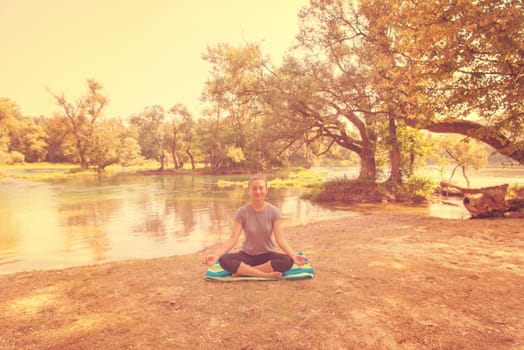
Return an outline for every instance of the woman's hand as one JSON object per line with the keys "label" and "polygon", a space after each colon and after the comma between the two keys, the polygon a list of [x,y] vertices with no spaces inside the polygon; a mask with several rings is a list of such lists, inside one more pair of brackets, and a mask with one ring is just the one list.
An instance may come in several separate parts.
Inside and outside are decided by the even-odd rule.
{"label": "woman's hand", "polygon": [[307,262],[307,258],[305,256],[301,255],[295,255],[293,259],[296,265],[297,264],[298,266],[302,266]]}
{"label": "woman's hand", "polygon": [[214,255],[210,255],[205,258],[203,263],[210,267],[213,266],[218,259],[218,256]]}

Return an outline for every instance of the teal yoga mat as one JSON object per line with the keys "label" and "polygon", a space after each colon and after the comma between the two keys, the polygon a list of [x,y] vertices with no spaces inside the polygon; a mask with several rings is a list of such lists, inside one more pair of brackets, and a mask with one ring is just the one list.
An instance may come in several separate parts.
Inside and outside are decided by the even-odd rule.
{"label": "teal yoga mat", "polygon": [[[279,279],[271,278],[252,277],[242,276],[232,276],[231,273],[223,269],[217,261],[213,266],[209,267],[205,274],[205,278],[212,280],[228,282],[241,281],[274,281]],[[314,274],[313,267],[308,260],[303,266],[298,266],[295,263],[291,269],[283,273],[283,280],[293,280],[306,279],[313,278]]]}

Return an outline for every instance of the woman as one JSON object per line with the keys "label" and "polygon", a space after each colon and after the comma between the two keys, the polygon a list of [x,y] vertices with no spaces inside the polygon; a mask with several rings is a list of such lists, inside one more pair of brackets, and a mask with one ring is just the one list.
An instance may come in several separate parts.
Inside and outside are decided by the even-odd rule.
{"label": "woman", "polygon": [[[205,262],[210,267],[218,260],[223,269],[228,271],[237,276],[245,276],[275,278],[282,278],[282,273],[290,269],[294,263],[300,266],[306,263],[306,258],[295,253],[290,247],[281,232],[281,223],[280,212],[276,207],[265,201],[267,190],[267,182],[264,176],[256,175],[251,178],[247,184],[251,202],[238,209],[234,217],[231,236],[223,243],[215,254],[206,257]],[[237,243],[243,229],[245,238],[239,253],[228,253]],[[280,249],[286,254],[277,253],[274,248],[273,235]]]}

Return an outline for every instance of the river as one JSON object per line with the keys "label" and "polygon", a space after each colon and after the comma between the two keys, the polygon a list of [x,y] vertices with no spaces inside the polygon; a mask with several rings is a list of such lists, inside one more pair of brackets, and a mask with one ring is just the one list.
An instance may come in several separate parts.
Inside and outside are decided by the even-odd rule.
{"label": "river", "polygon": [[[0,274],[32,270],[44,270],[94,264],[118,260],[152,258],[193,253],[224,240],[228,237],[232,217],[236,209],[248,200],[246,189],[241,187],[223,188],[216,185],[218,180],[244,180],[248,177],[176,176],[143,176],[127,174],[120,174],[97,181],[93,178],[66,180],[59,182],[38,182],[13,178],[0,179]],[[290,188],[280,189],[269,189],[267,200],[281,209],[284,226],[316,220],[360,214],[349,209],[331,208],[313,203],[300,197],[304,190]],[[515,171],[492,169],[490,174],[479,173],[472,176],[475,180],[479,178],[490,186],[492,180],[498,184],[502,181],[523,185],[524,169],[520,167]],[[437,203],[418,210],[424,215],[454,218],[467,218],[469,213],[461,206],[450,206]],[[354,175],[354,169],[317,168],[312,171],[326,174],[330,178]]]}

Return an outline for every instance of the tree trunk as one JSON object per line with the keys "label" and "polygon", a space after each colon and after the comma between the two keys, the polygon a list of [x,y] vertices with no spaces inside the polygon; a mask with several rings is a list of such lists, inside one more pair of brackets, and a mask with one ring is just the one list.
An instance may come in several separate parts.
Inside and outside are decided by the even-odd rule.
{"label": "tree trunk", "polygon": [[186,149],[186,154],[189,156],[191,164],[192,170],[195,170],[195,163],[194,158],[192,154],[189,149],[190,148]]}
{"label": "tree trunk", "polygon": [[364,154],[359,154],[361,161],[360,173],[358,179],[361,180],[370,182],[374,183],[376,180],[376,169],[375,158],[371,155],[367,155],[363,153]]}
{"label": "tree trunk", "polygon": [[462,169],[462,173],[464,178],[465,178],[467,185],[468,188],[470,188],[470,183],[469,179],[466,174],[466,168],[463,164]]}
{"label": "tree trunk", "polygon": [[166,159],[164,151],[162,151],[159,157],[160,165],[159,171],[164,171],[166,164]]}
{"label": "tree trunk", "polygon": [[390,176],[388,180],[392,185],[400,185],[402,181],[401,176],[401,167],[400,163],[401,159],[400,149],[397,136],[397,129],[394,118],[390,116],[389,121],[389,130],[390,136],[391,156],[390,154],[391,162],[391,172]]}

